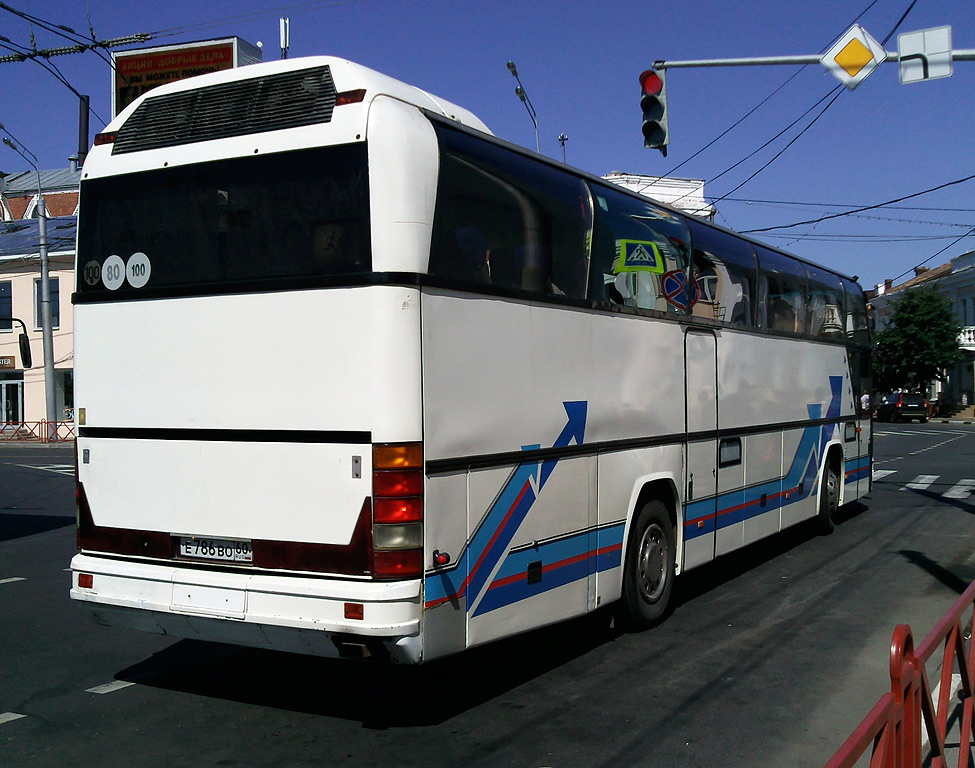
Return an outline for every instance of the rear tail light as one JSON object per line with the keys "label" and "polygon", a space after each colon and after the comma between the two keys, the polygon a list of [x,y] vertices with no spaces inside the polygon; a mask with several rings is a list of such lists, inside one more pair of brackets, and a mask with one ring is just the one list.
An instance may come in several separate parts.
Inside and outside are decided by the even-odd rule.
{"label": "rear tail light", "polygon": [[361,103],[364,99],[366,93],[366,89],[355,89],[357,90],[344,91],[336,94],[335,107],[356,103]]}
{"label": "rear tail light", "polygon": [[422,443],[389,445],[375,445],[373,451],[373,527],[372,532],[373,558],[373,576],[382,579],[404,579],[421,577],[423,570],[423,487],[424,483]]}
{"label": "rear tail light", "polygon": [[107,144],[114,144],[117,137],[117,132],[104,132],[96,134],[93,142],[94,146],[99,146]]}

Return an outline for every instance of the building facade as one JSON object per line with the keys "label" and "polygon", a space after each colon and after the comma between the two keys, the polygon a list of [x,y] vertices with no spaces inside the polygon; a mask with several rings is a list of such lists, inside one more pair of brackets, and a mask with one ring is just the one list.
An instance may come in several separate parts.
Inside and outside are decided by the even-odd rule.
{"label": "building facade", "polygon": [[[41,288],[38,207],[38,174],[31,172],[4,175],[0,180],[0,431],[0,437],[25,436],[44,437],[51,431],[40,428],[46,420],[46,394],[40,304]],[[52,318],[53,352],[55,371],[55,411],[60,425],[58,432],[62,438],[68,435],[73,405],[73,321],[71,299],[74,282],[74,260],[80,171],[73,169],[39,172],[48,214],[47,231]],[[18,341],[22,331],[27,331],[33,364],[29,369],[22,358]]]}
{"label": "building facade", "polygon": [[894,301],[906,291],[922,286],[932,286],[947,298],[953,309],[956,320],[961,327],[959,342],[963,357],[947,374],[944,381],[933,382],[927,395],[931,399],[946,407],[970,406],[975,404],[975,251],[971,251],[955,258],[947,263],[934,268],[917,267],[913,277],[895,286],[892,280],[887,280],[868,293],[872,329],[875,333],[887,325]]}

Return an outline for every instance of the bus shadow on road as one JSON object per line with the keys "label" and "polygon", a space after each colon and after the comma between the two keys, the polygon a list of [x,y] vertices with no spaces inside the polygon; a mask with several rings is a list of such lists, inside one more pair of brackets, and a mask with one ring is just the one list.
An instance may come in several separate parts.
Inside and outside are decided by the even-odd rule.
{"label": "bus shadow on road", "polygon": [[605,610],[594,614],[466,651],[458,655],[414,667],[364,661],[330,659],[183,639],[149,658],[118,673],[116,679],[152,687],[242,703],[358,722],[368,729],[384,729],[438,725],[620,637]]}
{"label": "bus shadow on road", "polygon": [[[183,639],[149,658],[116,674],[117,679],[152,687],[242,703],[358,722],[365,728],[384,729],[438,725],[617,640],[625,634],[612,623],[612,609],[608,607],[582,617],[506,639],[416,667],[392,665],[379,662],[330,659]],[[675,608],[819,536],[813,520],[754,544],[680,577],[675,586]],[[867,511],[867,507],[856,502],[841,509],[839,525]]]}
{"label": "bus shadow on road", "polygon": [[0,542],[21,538],[62,528],[76,525],[76,520],[74,516],[63,516],[39,514],[12,513],[4,511],[0,513]]}
{"label": "bus shadow on road", "polygon": [[[821,536],[819,521],[815,517],[720,557],[705,565],[690,571],[679,578],[675,585],[674,608],[691,601],[727,582],[731,581],[782,556],[798,547],[816,540]],[[839,533],[843,526],[868,511],[870,507],[857,501],[841,507],[836,514],[835,520]]]}

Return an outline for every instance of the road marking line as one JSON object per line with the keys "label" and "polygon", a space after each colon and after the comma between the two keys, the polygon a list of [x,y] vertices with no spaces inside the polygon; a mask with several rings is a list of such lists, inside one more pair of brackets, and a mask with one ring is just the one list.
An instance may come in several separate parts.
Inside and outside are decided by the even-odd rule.
{"label": "road marking line", "polygon": [[11,712],[4,712],[0,714],[0,724],[11,722],[25,717],[27,716],[22,714]]}
{"label": "road marking line", "polygon": [[114,692],[135,685],[135,682],[119,681],[113,681],[113,682],[93,687],[86,690],[86,692],[102,695]]}
{"label": "road marking line", "polygon": [[900,489],[902,490],[906,489],[917,490],[925,490],[935,482],[940,476],[936,475],[919,475],[911,482]]}
{"label": "road marking line", "polygon": [[884,478],[897,472],[897,470],[874,470],[872,474],[873,481],[876,481]]}
{"label": "road marking line", "polygon": [[971,479],[962,479],[948,491],[942,494],[943,498],[956,499],[966,499],[975,489],[975,480]]}
{"label": "road marking line", "polygon": [[30,465],[16,464],[15,466],[22,468],[39,470],[69,476],[74,476],[74,469],[73,465]]}
{"label": "road marking line", "polygon": [[27,579],[24,577],[9,577],[11,578],[0,579],[0,585],[5,584],[23,581]]}

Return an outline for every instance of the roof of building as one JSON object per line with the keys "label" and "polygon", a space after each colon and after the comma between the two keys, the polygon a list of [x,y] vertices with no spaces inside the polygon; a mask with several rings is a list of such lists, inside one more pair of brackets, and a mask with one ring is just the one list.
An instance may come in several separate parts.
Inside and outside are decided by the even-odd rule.
{"label": "roof of building", "polygon": [[[73,171],[69,168],[64,169],[40,170],[40,183],[45,192],[72,190],[77,191],[80,185],[81,175],[81,169]],[[7,196],[28,195],[36,194],[37,188],[37,173],[32,170],[9,173],[0,180],[0,192]]]}
{"label": "roof of building", "polygon": [[[25,219],[23,220],[0,221],[0,260],[26,257],[39,254],[39,228],[37,219]],[[49,253],[72,253],[75,248],[77,217],[73,216],[53,217],[47,220],[47,235]]]}
{"label": "roof of building", "polygon": [[930,281],[938,279],[952,272],[952,263],[950,261],[940,266],[925,270],[904,282],[887,289],[884,293],[887,294],[909,289]]}

